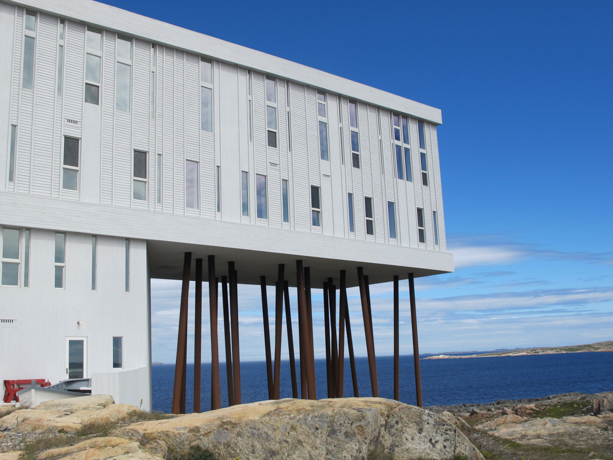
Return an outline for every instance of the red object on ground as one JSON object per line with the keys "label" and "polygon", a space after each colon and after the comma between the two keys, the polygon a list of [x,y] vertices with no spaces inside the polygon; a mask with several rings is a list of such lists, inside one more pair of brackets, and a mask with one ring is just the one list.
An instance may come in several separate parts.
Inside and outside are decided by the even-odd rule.
{"label": "red object on ground", "polygon": [[15,394],[19,391],[29,386],[34,382],[38,387],[47,387],[51,385],[51,383],[45,379],[24,379],[22,380],[4,380],[5,390],[3,401],[6,403],[9,403],[15,399],[15,401],[19,402],[19,397]]}

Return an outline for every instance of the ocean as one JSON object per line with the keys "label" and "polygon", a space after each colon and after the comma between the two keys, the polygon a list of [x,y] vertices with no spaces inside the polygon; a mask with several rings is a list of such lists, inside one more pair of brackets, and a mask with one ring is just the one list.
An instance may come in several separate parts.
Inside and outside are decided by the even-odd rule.
{"label": "ocean", "polygon": [[[550,395],[570,392],[593,393],[613,390],[613,353],[606,352],[530,356],[421,360],[423,400],[424,406],[451,405],[466,403],[486,403],[503,399],[507,400],[544,397]],[[254,402],[268,399],[266,364],[262,362],[241,362],[242,403]],[[153,410],[167,413],[171,412],[174,377],[174,364],[153,365],[152,376]],[[413,356],[400,356],[400,401],[410,404],[416,404]],[[379,395],[385,398],[393,398],[393,357],[378,357],[377,364]],[[356,358],[359,392],[360,396],[372,396],[367,358]],[[210,363],[202,363],[201,411],[210,409]],[[327,398],[325,359],[315,360],[317,399]],[[281,398],[292,397],[289,361],[282,361],[281,372]],[[186,405],[188,413],[193,411],[193,364],[188,364]],[[221,397],[222,407],[228,407],[225,363],[220,363]],[[348,358],[345,363],[344,396],[354,396]],[[299,364],[297,360],[298,388],[300,392]]]}

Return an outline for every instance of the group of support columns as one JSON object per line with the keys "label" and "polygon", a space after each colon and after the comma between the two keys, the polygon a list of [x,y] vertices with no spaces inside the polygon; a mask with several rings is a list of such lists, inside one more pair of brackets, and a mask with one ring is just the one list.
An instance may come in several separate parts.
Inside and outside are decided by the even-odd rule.
{"label": "group of support columns", "polygon": [[[358,383],[347,297],[346,270],[340,270],[339,300],[337,304],[337,288],[331,277],[323,284],[327,387],[327,394],[329,398],[344,397],[344,363],[345,331],[350,362],[354,397],[359,397]],[[292,393],[293,398],[299,398],[288,281],[285,278],[285,264],[279,264],[276,283],[275,313],[274,362],[272,357],[266,277],[260,276],[268,390],[269,399],[280,399],[280,386],[283,315],[285,311]],[[316,399],[316,388],[313,331],[310,269],[299,260],[296,264],[299,336],[300,394],[301,399]],[[228,276],[221,276],[226,365],[229,405],[241,404],[240,363],[237,276],[234,262],[228,262]],[[172,410],[175,414],[186,413],[186,364],[189,284],[191,277],[191,252],[185,252]],[[211,410],[221,408],[218,338],[218,297],[219,279],[215,274],[215,256],[208,256],[208,264],[211,352]],[[379,397],[372,316],[368,275],[364,275],[362,267],[357,268],[372,395]],[[203,259],[196,259],[194,399],[193,412],[201,412],[201,344]],[[422,398],[414,287],[414,275],[410,273],[409,282],[417,404],[422,407]],[[399,399],[399,276],[394,276],[394,399]]]}

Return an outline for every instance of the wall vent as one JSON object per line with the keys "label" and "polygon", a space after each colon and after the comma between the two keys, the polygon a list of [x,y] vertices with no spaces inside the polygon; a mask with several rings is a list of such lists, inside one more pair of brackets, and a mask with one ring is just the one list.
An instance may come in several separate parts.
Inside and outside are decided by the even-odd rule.
{"label": "wall vent", "polygon": [[16,328],[17,326],[17,319],[14,319],[0,318],[0,328]]}

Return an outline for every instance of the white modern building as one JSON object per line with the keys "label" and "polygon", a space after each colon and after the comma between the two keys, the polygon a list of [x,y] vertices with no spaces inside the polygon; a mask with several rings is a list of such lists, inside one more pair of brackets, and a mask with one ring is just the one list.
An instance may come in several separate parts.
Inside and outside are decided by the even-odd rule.
{"label": "white modern building", "polygon": [[[442,123],[440,110],[285,60],[89,0],[2,0],[0,7],[0,380],[46,378],[53,383],[69,378],[91,377],[93,392],[112,393],[117,401],[150,407],[150,278],[181,279],[185,251],[203,259],[214,254],[219,267],[234,261],[240,283],[260,283],[260,276],[276,279],[278,263],[292,268],[299,259],[309,268],[313,287],[346,270],[347,285],[357,285],[356,267],[362,267],[373,283],[453,271],[453,259],[447,251],[436,126]],[[285,278],[294,286],[298,278],[289,268]]]}

